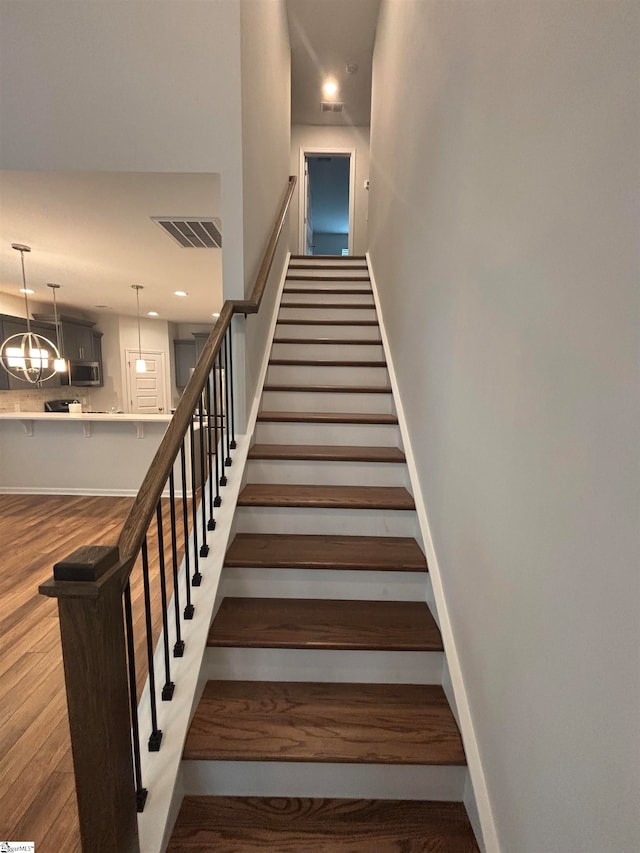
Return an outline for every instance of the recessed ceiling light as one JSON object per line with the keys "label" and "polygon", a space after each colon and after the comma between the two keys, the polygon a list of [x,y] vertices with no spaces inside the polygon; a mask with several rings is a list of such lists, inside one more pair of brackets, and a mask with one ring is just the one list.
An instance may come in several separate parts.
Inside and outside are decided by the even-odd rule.
{"label": "recessed ceiling light", "polygon": [[348,74],[352,75],[358,72],[358,67],[357,63],[353,62],[348,62],[346,65],[346,70]]}
{"label": "recessed ceiling light", "polygon": [[322,87],[322,91],[325,96],[330,97],[334,96],[337,93],[338,89],[337,83],[333,80],[326,80]]}
{"label": "recessed ceiling light", "polygon": [[108,309],[110,306],[102,304],[97,305],[95,307],[99,309]]}
{"label": "recessed ceiling light", "polygon": [[33,294],[36,292],[32,289],[28,288],[21,288],[20,291],[21,293],[31,295],[29,294]]}
{"label": "recessed ceiling light", "polygon": [[181,297],[184,297],[188,295],[187,292],[179,290],[174,292],[174,295]]}
{"label": "recessed ceiling light", "polygon": [[220,317],[220,313],[219,312],[215,312],[211,315],[215,318],[219,318]]}
{"label": "recessed ceiling light", "polygon": [[148,316],[153,317],[159,317],[158,312],[154,311],[150,311],[146,313],[148,313]]}

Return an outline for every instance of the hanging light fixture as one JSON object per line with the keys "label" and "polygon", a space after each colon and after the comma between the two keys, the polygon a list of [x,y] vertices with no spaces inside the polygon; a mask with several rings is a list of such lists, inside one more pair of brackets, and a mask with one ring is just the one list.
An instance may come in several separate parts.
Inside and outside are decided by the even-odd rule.
{"label": "hanging light fixture", "polygon": [[142,358],[141,343],[140,313],[139,296],[139,291],[143,289],[143,286],[137,285],[132,285],[132,289],[136,290],[137,312],[138,339],[139,347],[139,357],[136,359],[135,366],[136,373],[146,373],[146,361]]}
{"label": "hanging light fixture", "polygon": [[25,297],[26,322],[27,332],[9,336],[0,347],[0,365],[13,378],[38,386],[50,379],[56,374],[55,362],[60,359],[60,354],[53,342],[43,336],[32,332],[24,263],[24,253],[32,251],[28,245],[12,244],[13,249],[20,252],[21,260],[23,287],[22,291]]}
{"label": "hanging light fixture", "polygon": [[60,289],[60,284],[48,283],[47,286],[52,289],[54,314],[54,322],[56,334],[56,339],[57,349],[60,356],[54,359],[54,370],[59,373],[67,372],[68,368],[66,360],[63,355],[63,349],[61,345],[61,333],[57,310],[56,293],[57,289]]}

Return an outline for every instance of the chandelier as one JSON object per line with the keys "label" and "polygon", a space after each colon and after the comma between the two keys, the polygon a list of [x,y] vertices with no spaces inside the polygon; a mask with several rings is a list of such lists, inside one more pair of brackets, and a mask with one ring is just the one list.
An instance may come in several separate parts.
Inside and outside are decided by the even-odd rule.
{"label": "chandelier", "polygon": [[12,248],[20,252],[21,258],[22,275],[26,314],[26,332],[12,335],[5,339],[0,348],[0,366],[13,378],[38,386],[50,379],[58,372],[66,368],[56,345],[47,338],[32,331],[24,262],[24,253],[32,251],[29,246],[21,244],[12,244]]}

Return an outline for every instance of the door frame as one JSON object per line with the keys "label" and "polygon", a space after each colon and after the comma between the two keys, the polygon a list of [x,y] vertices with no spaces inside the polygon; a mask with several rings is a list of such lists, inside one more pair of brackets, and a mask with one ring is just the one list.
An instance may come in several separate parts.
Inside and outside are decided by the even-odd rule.
{"label": "door frame", "polygon": [[[138,348],[132,349],[127,347],[125,350],[125,359],[124,364],[125,370],[128,411],[132,413],[132,396],[133,390],[131,386],[131,366],[135,361],[139,354]],[[167,377],[165,356],[165,352],[161,350],[143,349],[141,355],[151,354],[159,360],[161,368],[161,382],[165,399],[165,404],[163,414],[167,414],[171,408],[170,399],[167,395]]]}
{"label": "door frame", "polygon": [[330,156],[334,155],[349,156],[350,160],[349,183],[349,217],[348,250],[350,256],[354,253],[355,193],[356,157],[356,147],[332,147],[328,148],[306,145],[299,148],[299,211],[298,248],[300,254],[306,254],[306,227],[307,201],[307,181],[306,160],[307,156]]}

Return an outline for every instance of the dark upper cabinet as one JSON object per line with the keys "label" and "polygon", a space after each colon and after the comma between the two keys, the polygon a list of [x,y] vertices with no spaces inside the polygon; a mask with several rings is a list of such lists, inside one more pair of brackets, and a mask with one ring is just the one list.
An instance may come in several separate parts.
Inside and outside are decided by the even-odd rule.
{"label": "dark upper cabinet", "polygon": [[209,337],[209,333],[192,332],[195,342],[195,363],[197,363],[200,358],[203,349],[205,344]]}
{"label": "dark upper cabinet", "polygon": [[190,377],[191,371],[195,365],[196,361],[196,342],[193,340],[185,340],[175,339],[174,345],[176,386],[181,389],[185,387]]}
{"label": "dark upper cabinet", "polygon": [[94,357],[94,338],[92,330],[92,325],[84,325],[63,320],[61,324],[62,336],[62,344],[65,358],[72,360],[78,360],[87,361],[96,360]]}

